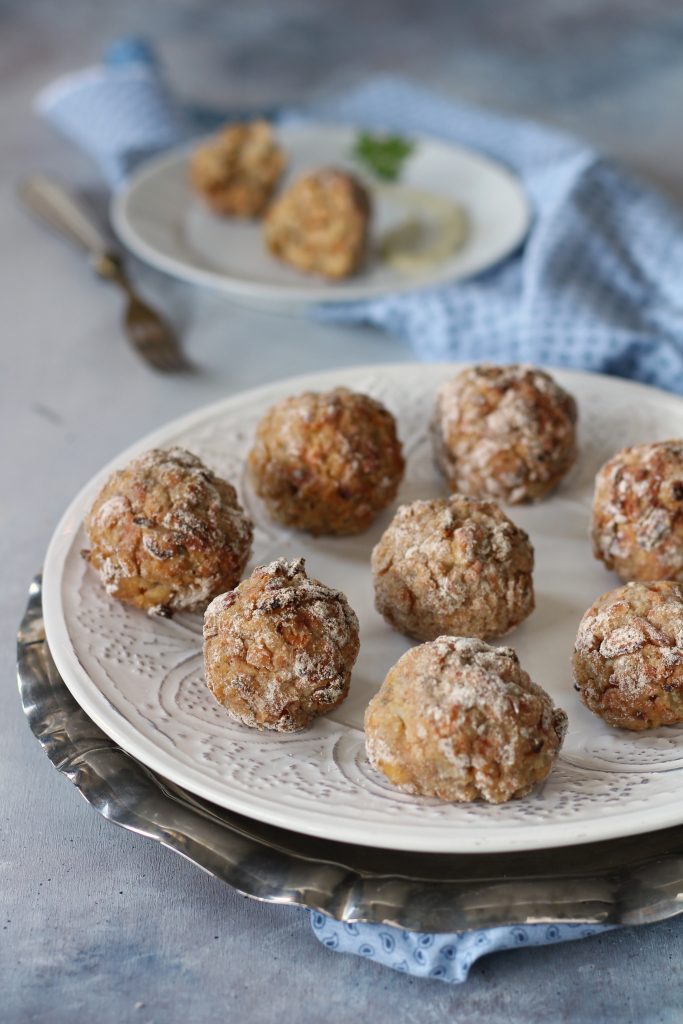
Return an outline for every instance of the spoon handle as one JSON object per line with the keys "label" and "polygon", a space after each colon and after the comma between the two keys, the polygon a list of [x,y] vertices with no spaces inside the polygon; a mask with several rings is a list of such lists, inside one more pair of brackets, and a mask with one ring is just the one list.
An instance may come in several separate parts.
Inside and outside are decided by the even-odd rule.
{"label": "spoon handle", "polygon": [[19,196],[30,209],[51,227],[81,247],[95,259],[104,255],[112,248],[110,243],[86,210],[70,192],[55,180],[43,175],[35,175],[24,179],[19,188]]}
{"label": "spoon handle", "polygon": [[128,340],[139,354],[155,369],[168,372],[188,369],[189,364],[185,360],[170,327],[160,315],[139,298],[116,251],[90,214],[66,188],[56,181],[44,175],[35,175],[24,179],[19,188],[19,196],[26,206],[45,223],[85,251],[96,274],[121,288],[126,298],[126,310],[123,322],[123,330]]}

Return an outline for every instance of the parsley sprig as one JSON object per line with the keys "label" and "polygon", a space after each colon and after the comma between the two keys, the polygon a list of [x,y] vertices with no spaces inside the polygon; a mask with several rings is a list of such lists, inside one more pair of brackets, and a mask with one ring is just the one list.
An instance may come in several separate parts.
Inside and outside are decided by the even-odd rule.
{"label": "parsley sprig", "polygon": [[396,181],[399,177],[404,162],[414,149],[414,143],[398,135],[375,135],[365,132],[360,132],[356,140],[353,155],[379,178],[388,181]]}

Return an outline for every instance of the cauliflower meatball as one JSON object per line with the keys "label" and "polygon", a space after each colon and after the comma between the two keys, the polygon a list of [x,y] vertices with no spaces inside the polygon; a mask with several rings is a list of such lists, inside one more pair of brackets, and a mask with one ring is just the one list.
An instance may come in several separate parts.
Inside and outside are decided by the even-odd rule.
{"label": "cauliflower meatball", "polygon": [[237,585],[248,559],[252,540],[252,525],[239,503],[233,485],[213,474],[196,456],[176,446],[167,450],[152,449],[110,477],[100,491],[84,524],[92,548],[84,553],[113,597],[142,609],[167,615],[178,610],[203,610],[214,595]]}
{"label": "cauliflower meatball", "polygon": [[334,280],[350,277],[360,266],[366,254],[371,207],[368,192],[350,173],[332,168],[326,168],[302,176],[283,192],[269,210],[264,222],[266,243],[271,253],[301,271]]}
{"label": "cauliflower meatball", "polygon": [[522,668],[512,648],[492,648],[478,639],[443,636],[407,651],[390,670],[378,693],[369,703],[365,717],[366,750],[370,762],[392,783],[406,792],[452,801],[467,802],[479,799],[498,804],[524,795],[548,776],[560,749],[566,729],[567,715],[553,704],[552,699]]}
{"label": "cauliflower meatball", "polygon": [[359,651],[358,620],[344,595],[307,576],[303,559],[288,561],[280,559],[266,566],[260,566],[234,590],[217,597],[206,610],[204,624],[204,652],[206,680],[214,697],[236,720],[250,727],[289,732],[303,729],[315,718],[336,708],[347,697],[352,669]]}
{"label": "cauliflower meatball", "polygon": [[394,419],[383,405],[370,397],[341,387],[327,393],[307,393],[281,401],[269,410],[258,425],[255,442],[248,456],[248,471],[254,488],[274,520],[316,535],[328,534],[343,535],[355,534],[367,529],[375,518],[395,497],[404,471],[404,461]]}
{"label": "cauliflower meatball", "polygon": [[250,123],[237,123],[228,125],[212,138],[195,149],[189,160],[189,180],[194,189],[215,213],[254,219],[263,214],[279,181],[285,166],[285,158],[267,122],[261,120]]}
{"label": "cauliflower meatball", "polygon": [[683,580],[683,441],[671,440],[625,448],[610,459],[597,474],[592,513],[592,538],[594,555],[625,580]]}
{"label": "cauliflower meatball", "polygon": [[683,584],[667,581],[649,583],[632,582],[603,595],[595,601],[582,618],[574,647],[573,664],[576,688],[583,703],[611,726],[639,730],[683,722]]}
{"label": "cauliflower meatball", "polygon": [[527,534],[513,523],[494,502],[457,495],[445,500],[420,500],[401,507],[373,551],[371,560],[377,609],[391,625],[408,636],[421,640],[432,640],[443,634],[488,638],[503,635],[527,617],[535,608],[532,576],[534,553]]}
{"label": "cauliflower meatball", "polygon": [[554,489],[575,461],[577,408],[575,400],[544,371],[521,365],[499,366],[484,364],[464,369],[439,388],[433,422],[433,436],[436,464],[443,474],[450,490],[481,497],[489,496],[513,504],[538,500]]}

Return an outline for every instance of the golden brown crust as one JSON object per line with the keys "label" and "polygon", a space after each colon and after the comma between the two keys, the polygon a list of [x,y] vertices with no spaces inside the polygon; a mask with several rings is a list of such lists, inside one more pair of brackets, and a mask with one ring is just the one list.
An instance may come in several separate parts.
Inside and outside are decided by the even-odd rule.
{"label": "golden brown crust", "polygon": [[536,784],[547,777],[558,754],[566,730],[567,716],[521,667],[512,648],[493,648],[475,638],[442,637],[409,650],[390,670],[378,694],[371,700],[365,715],[366,748],[370,762],[394,784],[406,792],[453,801],[472,801],[480,798],[495,804],[526,795]]}
{"label": "golden brown crust", "polygon": [[347,172],[333,168],[325,168],[298,178],[272,205],[264,221],[266,243],[272,254],[306,273],[317,274],[332,280],[345,278],[356,272],[365,257],[371,209],[369,195],[360,182]]}
{"label": "golden brown crust", "polygon": [[496,498],[513,504],[540,499],[554,489],[575,461],[577,407],[574,399],[544,371],[524,365],[499,366],[483,364],[462,370],[438,391],[433,424],[435,459],[451,490],[475,496]]}
{"label": "golden brown crust", "polygon": [[683,440],[671,440],[625,448],[612,457],[597,473],[592,514],[592,538],[594,555],[625,580],[683,580]]}
{"label": "golden brown crust", "polygon": [[251,727],[281,731],[294,731],[306,727],[314,718],[336,708],[347,696],[352,671],[359,649],[358,620],[343,594],[307,577],[303,559],[288,562],[281,558],[269,565],[259,567],[233,591],[217,597],[206,611],[204,626],[204,653],[207,684],[217,701],[237,720]]}
{"label": "golden brown crust", "polygon": [[431,640],[444,634],[488,638],[503,635],[527,617],[534,609],[533,572],[534,553],[527,534],[513,523],[494,502],[456,495],[444,500],[418,501],[400,507],[371,555],[377,609],[392,626],[417,640]]}
{"label": "golden brown crust", "polygon": [[252,524],[239,504],[234,487],[211,472],[196,456],[176,446],[167,450],[153,449],[112,475],[100,491],[84,524],[92,547],[86,554],[111,596],[142,609],[167,614],[176,610],[203,610],[214,595],[237,584],[248,558],[252,539]]}
{"label": "golden brown crust", "polygon": [[189,159],[188,175],[191,185],[215,213],[250,218],[259,217],[264,213],[283,172],[286,163],[284,155],[277,143],[267,122],[258,120],[250,123],[237,123],[228,125],[207,142],[196,148]]}
{"label": "golden brown crust", "polygon": [[636,731],[683,722],[683,584],[661,581],[648,583],[632,582],[602,595],[583,616],[575,643],[573,664],[576,687],[584,704],[612,726]]}
{"label": "golden brown crust", "polygon": [[362,532],[395,497],[404,471],[404,462],[393,416],[376,400],[343,387],[326,393],[307,393],[281,401],[270,409],[259,423],[254,444],[248,456],[248,471],[256,492],[266,505],[269,515],[277,521],[317,535],[327,534],[346,535]]}

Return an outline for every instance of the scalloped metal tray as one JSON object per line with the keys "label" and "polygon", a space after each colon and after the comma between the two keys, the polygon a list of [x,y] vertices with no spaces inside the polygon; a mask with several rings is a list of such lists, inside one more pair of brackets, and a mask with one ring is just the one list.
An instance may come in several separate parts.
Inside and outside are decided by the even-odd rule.
{"label": "scalloped metal tray", "polygon": [[421,931],[451,931],[512,924],[572,922],[633,925],[666,919],[683,912],[683,826],[612,841],[558,849],[500,854],[452,855],[404,853],[322,840],[262,824],[206,803],[151,772],[108,738],[80,708],[59,676],[50,653],[43,628],[41,579],[38,575],[31,584],[27,609],[18,633],[18,675],[21,698],[29,724],[54,766],[71,780],[86,800],[104,817],[125,828],[158,841],[253,899],[311,908],[344,921],[367,921]]}

